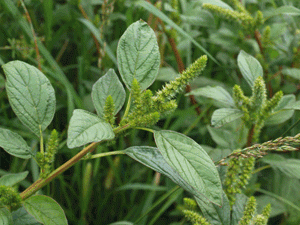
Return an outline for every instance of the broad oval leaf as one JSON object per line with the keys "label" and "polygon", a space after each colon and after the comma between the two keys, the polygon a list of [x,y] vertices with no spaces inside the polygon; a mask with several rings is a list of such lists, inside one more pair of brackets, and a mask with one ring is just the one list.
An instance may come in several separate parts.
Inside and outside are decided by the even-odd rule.
{"label": "broad oval leaf", "polygon": [[169,178],[175,183],[180,186],[187,191],[200,198],[202,197],[197,190],[187,183],[179,174],[179,173],[168,164],[158,149],[154,147],[142,146],[134,146],[126,149],[125,152],[126,154],[135,160],[152,169],[157,172],[161,173]]}
{"label": "broad oval leaf", "polygon": [[13,223],[12,216],[10,212],[7,208],[3,207],[4,208],[0,208],[0,225],[13,225]]}
{"label": "broad oval leaf", "polygon": [[14,174],[7,174],[1,177],[0,180],[0,185],[11,186],[12,186],[18,183],[26,178],[29,172],[27,171],[23,171],[25,172],[22,172]]}
{"label": "broad oval leaf", "polygon": [[67,144],[69,148],[73,148],[81,146],[91,142],[98,142],[104,140],[110,140],[115,137],[114,133],[110,124],[105,122],[104,120],[89,112],[81,109],[75,109],[70,121],[69,129],[68,130],[68,135]]}
{"label": "broad oval leaf", "polygon": [[37,220],[42,223],[48,225],[67,225],[68,223],[64,212],[60,205],[54,200],[51,198],[47,196],[41,195],[34,195],[36,196],[32,196],[24,201],[23,205],[26,210]]}
{"label": "broad oval leaf", "polygon": [[31,153],[30,155],[31,150],[24,139],[18,134],[7,129],[0,128],[0,147],[2,147],[5,151],[14,156],[25,159],[31,158]]}
{"label": "broad oval leaf", "polygon": [[211,98],[221,103],[225,106],[223,107],[235,107],[235,105],[234,101],[229,93],[223,88],[219,86],[214,87],[208,86],[206,87],[204,87],[192,90],[192,91],[186,94],[187,95],[203,96],[204,97]]}
{"label": "broad oval leaf", "polygon": [[205,218],[213,225],[229,225],[230,223],[230,213],[231,215],[230,209],[230,205],[227,197],[225,193],[223,191],[223,203],[222,207],[217,206],[211,203],[207,204],[202,201],[201,200],[196,198],[196,201],[200,208]]}
{"label": "broad oval leaf", "polygon": [[154,133],[155,141],[157,145],[159,150],[167,162],[172,168],[178,172],[181,177],[201,195],[201,200],[207,202],[207,200],[217,205],[222,206],[222,187],[219,175],[215,165],[204,149],[193,140],[185,135],[172,131],[155,131]]}
{"label": "broad oval leaf", "polygon": [[243,112],[238,109],[228,108],[222,108],[214,111],[212,116],[211,121],[212,126],[219,127],[223,126],[225,124],[233,121],[243,116]]}
{"label": "broad oval leaf", "polygon": [[238,66],[243,76],[247,82],[250,86],[252,88],[254,84],[254,81],[260,76],[264,77],[263,76],[263,69],[261,65],[257,59],[247,53],[242,50],[241,50],[237,58]]}
{"label": "broad oval leaf", "polygon": [[160,64],[160,54],[155,34],[154,32],[144,21],[140,20],[130,25],[120,39],[118,44],[117,51],[117,55],[118,67],[122,78],[124,82],[128,89],[131,89],[132,81],[136,78],[140,85],[143,90],[150,86],[154,81],[157,75]]}
{"label": "broad oval leaf", "polygon": [[40,136],[41,131],[45,130],[52,120],[54,116],[56,104],[55,93],[51,83],[45,75],[35,67],[20,61],[12,61],[2,66],[7,79],[6,86],[9,101],[12,108],[15,113],[22,123],[29,128],[32,132],[38,136]]}
{"label": "broad oval leaf", "polygon": [[16,225],[41,225],[35,218],[24,209],[24,207],[22,207],[17,210],[12,212],[13,220],[13,224]]}
{"label": "broad oval leaf", "polygon": [[118,114],[117,113],[122,107],[125,101],[126,94],[124,89],[117,75],[113,69],[109,69],[107,73],[98,80],[93,86],[91,96],[92,94],[93,103],[97,112],[97,114],[103,118],[104,114],[104,108],[107,97],[110,95],[112,96],[115,106],[115,110],[114,114]]}

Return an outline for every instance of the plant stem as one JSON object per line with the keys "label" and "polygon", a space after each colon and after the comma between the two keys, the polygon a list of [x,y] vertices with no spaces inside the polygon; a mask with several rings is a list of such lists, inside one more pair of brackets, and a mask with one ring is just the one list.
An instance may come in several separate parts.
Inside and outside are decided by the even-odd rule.
{"label": "plant stem", "polygon": [[[24,191],[20,194],[20,195],[23,200],[26,199],[43,187],[46,185],[59,175],[68,169],[81,159],[88,153],[92,152],[98,144],[102,143],[104,141],[99,141],[101,142],[96,142],[92,143],[83,149],[77,154],[65,163],[52,172],[48,177],[44,179],[40,178]],[[118,127],[114,129],[114,133],[117,134],[125,130],[130,128],[130,127],[129,123],[121,127]]]}
{"label": "plant stem", "polygon": [[46,179],[42,179],[40,178],[24,191],[20,194],[20,195],[23,200],[29,197],[37,191],[43,187],[59,175],[72,166],[77,162],[85,155],[88,153],[93,151],[96,146],[102,142],[103,141],[99,142],[96,142],[92,143],[88,146],[82,150],[77,154],[65,163],[52,172]]}
{"label": "plant stem", "polygon": [[123,150],[119,150],[121,151],[116,151],[101,153],[92,155],[92,156],[84,160],[94,159],[97,158],[106,157],[104,156],[114,155],[125,154],[125,151]]}

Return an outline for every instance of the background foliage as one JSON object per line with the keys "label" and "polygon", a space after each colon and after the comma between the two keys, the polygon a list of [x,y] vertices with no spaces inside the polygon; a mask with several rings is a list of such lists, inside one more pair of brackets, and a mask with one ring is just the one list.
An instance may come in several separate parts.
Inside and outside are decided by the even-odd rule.
{"label": "background foliage", "polygon": [[[232,96],[232,89],[236,83],[240,85],[246,96],[251,96],[251,89],[238,67],[237,59],[241,50],[256,58],[262,66],[268,99],[281,90],[284,95],[289,95],[286,105],[291,107],[266,122],[258,139],[259,143],[286,136],[294,136],[300,132],[298,107],[299,93],[300,34],[299,27],[300,3],[296,0],[247,0],[241,1],[251,15],[255,17],[260,9],[264,18],[264,24],[257,27],[259,32],[245,28],[243,21],[237,22],[223,17],[221,13],[201,5],[207,2],[225,8],[232,9],[232,1],[208,1],[202,0],[156,1],[107,0],[71,1],[57,0],[24,0],[27,12],[18,0],[1,0],[0,8],[0,65],[16,59],[24,61],[41,68],[54,87],[56,96],[56,111],[53,121],[46,132],[50,136],[50,131],[55,128],[59,131],[61,140],[54,167],[57,167],[77,153],[79,149],[69,149],[66,144],[67,129],[74,108],[96,112],[91,99],[91,91],[94,83],[111,68],[118,72],[116,55],[118,42],[128,26],[141,19],[147,22],[155,32],[158,39],[161,62],[158,76],[151,87],[152,91],[160,89],[164,81],[172,80],[186,67],[205,53],[209,58],[207,66],[200,77],[187,87],[187,92],[191,89],[194,96],[182,95],[177,99],[179,107],[175,112],[164,117],[154,128],[173,130],[187,135],[192,138],[206,150],[215,162],[233,151],[253,144],[249,137],[247,130],[239,119],[218,128],[211,126],[211,118],[216,109],[223,108],[228,98],[220,98],[228,93]],[[190,196],[182,190],[173,191],[175,184],[169,179],[154,172],[126,156],[110,156],[105,158],[81,161],[47,186],[40,192],[54,198],[63,208],[70,224],[108,224],[122,220],[135,221],[140,218],[139,224],[188,224],[179,210],[185,196]],[[299,151],[289,153],[271,154],[256,162],[255,172],[244,192],[247,196],[256,195],[259,211],[268,203],[272,204],[270,224],[299,224],[300,220],[299,171],[300,173]],[[38,139],[22,125],[11,109],[4,86],[5,77],[1,70],[0,77],[0,128],[8,128],[25,138],[33,150],[37,150]],[[0,175],[30,171],[26,180],[19,184],[22,191],[39,177],[39,169],[33,159],[26,160],[13,157],[0,150]],[[152,135],[142,131],[132,131],[109,145],[97,147],[96,153],[127,148],[134,145],[155,146]],[[32,36],[32,30],[28,21],[29,16],[36,36]],[[226,167],[220,167],[219,173],[224,175]],[[36,45],[40,51],[37,56]],[[117,117],[123,114],[124,108]]]}

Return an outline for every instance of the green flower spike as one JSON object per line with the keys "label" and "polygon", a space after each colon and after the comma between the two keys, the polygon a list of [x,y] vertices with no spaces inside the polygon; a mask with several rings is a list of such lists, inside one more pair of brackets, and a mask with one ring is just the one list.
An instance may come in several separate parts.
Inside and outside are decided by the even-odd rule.
{"label": "green flower spike", "polygon": [[198,213],[191,210],[183,210],[183,212],[186,218],[190,221],[195,225],[210,225],[205,218],[198,214]]}
{"label": "green flower spike", "polygon": [[8,186],[0,185],[0,207],[6,206],[10,210],[12,211],[17,209],[22,206],[21,205],[22,199],[17,191],[13,188]]}
{"label": "green flower spike", "polygon": [[197,208],[197,204],[196,201],[190,198],[184,198],[183,201],[184,201],[184,205],[187,209],[194,210]]}
{"label": "green flower spike", "polygon": [[266,90],[265,83],[262,77],[260,76],[255,80],[252,91],[252,96],[250,100],[250,111],[255,112],[260,112],[261,109],[265,104],[267,96],[266,95]]}
{"label": "green flower spike", "polygon": [[207,56],[203,55],[191,65],[183,72],[182,72],[181,76],[172,81],[165,85],[163,89],[157,92],[155,96],[153,98],[154,102],[160,104],[164,104],[169,100],[170,100],[175,97],[176,94],[181,92],[186,86],[191,81],[198,76],[199,76],[205,67],[207,62]]}
{"label": "green flower spike", "polygon": [[115,105],[113,99],[111,95],[109,95],[106,99],[106,100],[104,108],[104,120],[108,123],[110,123],[113,127],[115,120],[114,113],[115,109]]}
{"label": "green flower spike", "polygon": [[256,199],[252,196],[249,198],[244,211],[243,216],[239,222],[239,225],[249,225],[253,218],[256,210]]}

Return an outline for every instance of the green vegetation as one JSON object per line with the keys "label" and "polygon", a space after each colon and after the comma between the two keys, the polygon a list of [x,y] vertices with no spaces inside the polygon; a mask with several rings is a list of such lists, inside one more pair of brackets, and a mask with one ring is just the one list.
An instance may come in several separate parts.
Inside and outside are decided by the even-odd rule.
{"label": "green vegetation", "polygon": [[8,225],[59,224],[73,224],[150,225],[154,224],[189,225],[235,225],[242,224],[264,225],[269,224],[298,225],[300,221],[300,131],[299,127],[300,91],[300,2],[296,0],[222,0],[170,0],[166,1],[96,0],[84,1],[68,0],[1,0],[0,5],[0,63],[2,67],[0,77],[0,224]]}

